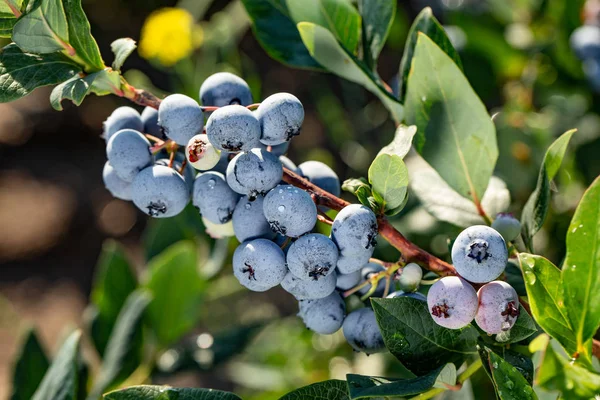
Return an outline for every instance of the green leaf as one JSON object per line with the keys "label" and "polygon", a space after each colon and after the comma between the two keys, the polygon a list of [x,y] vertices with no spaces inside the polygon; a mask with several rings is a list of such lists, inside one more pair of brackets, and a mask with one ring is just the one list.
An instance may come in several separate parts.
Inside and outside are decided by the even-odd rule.
{"label": "green leaf", "polygon": [[460,69],[448,55],[426,35],[419,33],[409,76],[405,106],[407,123],[417,125],[417,134],[413,143],[416,149],[450,186],[462,196],[472,200],[476,203],[481,200],[492,174],[498,155],[495,127],[483,104],[474,91]]}
{"label": "green leaf", "polygon": [[24,8],[21,0],[3,0],[1,1],[0,2],[0,13],[13,15],[14,18],[14,16],[13,11],[12,13],[11,7],[16,9],[21,10]]}
{"label": "green leaf", "polygon": [[232,393],[217,390],[209,389],[181,388],[174,388],[166,386],[159,386],[144,385],[140,386],[135,386],[111,392],[104,395],[104,400],[241,400],[241,398]]}
{"label": "green leaf", "polygon": [[315,383],[295,390],[281,397],[279,400],[349,400],[348,387],[346,381],[338,380],[328,380],[321,382]]}
{"label": "green leaf", "polygon": [[242,0],[248,14],[252,22],[252,28],[255,36],[260,44],[271,57],[280,62],[287,65],[300,68],[323,69],[310,55],[303,43],[295,23],[292,20],[290,16],[284,0]]}
{"label": "green leaf", "polygon": [[143,349],[142,326],[142,320],[143,314],[151,300],[150,294],[142,290],[138,290],[129,296],[118,317],[108,343],[105,356],[97,378],[88,396],[88,400],[98,399],[107,389],[121,383],[134,372],[141,362]]}
{"label": "green leaf", "polygon": [[410,150],[412,146],[412,142],[417,130],[416,126],[406,126],[401,124],[396,129],[394,138],[391,143],[381,149],[378,155],[385,154],[395,155],[403,159],[407,155]]}
{"label": "green leaf", "polygon": [[375,66],[380,53],[383,48],[395,17],[396,9],[396,0],[381,0],[377,1],[363,0],[358,0],[358,11],[362,17],[362,24],[363,46],[364,58],[368,65]]}
{"label": "green leaf", "polygon": [[409,75],[412,66],[415,50],[418,40],[419,33],[425,34],[443,50],[454,62],[462,70],[462,64],[459,56],[447,36],[444,29],[433,15],[431,8],[426,7],[418,15],[411,26],[405,46],[403,56],[401,60],[399,73],[400,79],[399,86],[399,98],[402,103],[405,103]]}
{"label": "green leaf", "polygon": [[527,293],[532,313],[535,320],[548,334],[559,341],[569,354],[574,354],[577,350],[577,341],[570,323],[566,316],[567,311],[564,304],[564,290],[561,283],[561,273],[559,269],[546,259],[540,256],[523,253],[519,253],[519,260],[524,276]]}
{"label": "green leaf", "polygon": [[50,97],[50,101],[53,108],[59,111],[63,109],[61,102],[65,99],[71,100],[75,105],[79,106],[83,101],[86,96],[93,92],[99,95],[106,95],[111,93],[115,93],[118,88],[120,78],[117,71],[103,70],[82,77],[78,75],[74,76],[68,80],[55,87],[51,93]]}
{"label": "green leaf", "polygon": [[[405,160],[409,173],[409,183],[412,193],[418,198],[425,209],[438,220],[448,222],[457,226],[465,228],[474,225],[485,224],[474,203],[460,195],[446,183],[434,169],[417,154],[412,154]],[[504,181],[497,177],[492,176],[480,204],[488,215],[495,215],[500,212],[506,211],[510,204],[510,193]]]}
{"label": "green leaf", "polygon": [[74,49],[78,58],[86,64],[84,68],[86,72],[94,72],[103,70],[105,67],[99,48],[94,38],[91,33],[90,25],[81,5],[81,0],[62,0],[69,25],[69,42]]}
{"label": "green leaf", "polygon": [[569,142],[576,130],[571,130],[566,132],[553,142],[546,152],[538,177],[536,187],[524,207],[521,218],[522,230],[523,237],[526,245],[531,249],[531,241],[533,237],[541,228],[545,220],[550,202],[551,196],[550,182],[552,181],[561,165]]}
{"label": "green leaf", "polygon": [[116,40],[111,43],[111,49],[115,56],[112,66],[115,71],[120,71],[125,61],[137,47],[135,40],[128,38],[122,38]]}
{"label": "green leaf", "polygon": [[31,400],[75,400],[78,392],[78,368],[79,348],[81,335],[81,331],[75,331],[63,343],[41,383],[34,394]]}
{"label": "green leaf", "polygon": [[577,340],[577,351],[581,353],[585,352],[585,344],[594,336],[600,324],[600,184],[600,178],[597,178],[590,186],[584,194],[576,210],[569,227],[566,240],[567,250],[561,276],[564,289],[564,300],[566,308],[566,314],[570,321]]}
{"label": "green leaf", "polygon": [[550,391],[554,390],[558,390],[562,393],[562,398],[572,400],[579,399],[583,400],[592,399],[600,393],[600,376],[577,364],[573,363],[556,353],[546,335],[540,335],[536,340],[537,344],[532,343],[530,347],[540,346],[543,353],[543,357],[535,379],[536,383],[543,388]]}
{"label": "green leaf", "polygon": [[206,288],[206,282],[199,276],[197,266],[197,254],[195,246],[189,242],[182,242],[172,246],[151,261],[148,267],[149,278],[145,286],[152,292],[153,299],[148,309],[149,321],[160,344],[166,346],[173,343],[190,330],[197,322],[204,292]]}
{"label": "green leaf", "polygon": [[46,54],[69,49],[69,30],[66,13],[61,0],[35,0],[31,9],[20,17],[13,29],[12,40],[25,52],[29,52],[39,54]]}
{"label": "green leaf", "polygon": [[362,62],[346,51],[337,41],[334,35],[326,29],[313,23],[306,22],[302,22],[297,25],[302,40],[312,57],[323,66],[333,73],[350,81],[360,84],[377,96],[390,112],[394,120],[400,122],[403,118],[403,106],[385,89],[380,81],[368,67]]}
{"label": "green leaf", "polygon": [[491,375],[498,398],[502,400],[533,400],[538,398],[530,385],[522,374],[516,368],[501,357],[489,349],[484,349],[487,353],[487,357],[482,359],[483,362],[488,364],[487,368]]}
{"label": "green leaf", "polygon": [[367,180],[366,179],[361,177],[362,178],[351,178],[344,181],[341,186],[342,190],[346,191],[353,194],[356,194],[356,191],[362,187],[365,187],[370,188],[370,186]]}
{"label": "green leaf", "polygon": [[25,96],[38,87],[56,84],[63,82],[79,72],[79,67],[61,54],[56,54],[38,55],[22,52],[16,44],[9,44],[0,51],[0,85],[3,89],[0,93],[0,102],[8,102],[13,101]]}
{"label": "green leaf", "polygon": [[360,14],[350,1],[346,0],[321,0],[321,7],[324,17],[327,21],[331,32],[334,32],[337,38],[347,51],[354,54],[361,37],[361,29],[362,19]]}
{"label": "green leaf", "polygon": [[4,38],[8,39],[11,38],[13,28],[17,21],[17,18],[13,15],[0,12],[0,38]]}
{"label": "green leaf", "polygon": [[461,363],[465,357],[475,353],[475,346],[479,335],[476,329],[471,326],[455,330],[446,329],[436,324],[430,315],[426,303],[416,299],[405,297],[390,299],[372,299],[373,308],[387,348],[404,366],[417,375],[424,375],[448,363]]}
{"label": "green leaf", "polygon": [[401,157],[396,155],[384,154],[379,154],[371,165],[368,172],[369,181],[372,186],[372,191],[378,195],[383,199],[382,207],[384,211],[397,210],[400,206],[404,204],[408,194],[408,171]]}
{"label": "green leaf", "polygon": [[401,397],[415,395],[426,391],[433,387],[437,379],[444,367],[440,367],[424,376],[408,379],[401,379],[395,380],[387,378],[373,377],[351,374],[346,375],[351,400],[362,399],[388,397]]}
{"label": "green leaf", "polygon": [[12,382],[13,384],[11,400],[29,400],[41,382],[49,366],[49,361],[34,331],[30,330],[27,334],[24,342],[20,350],[14,369]]}
{"label": "green leaf", "polygon": [[116,241],[108,240],[104,243],[102,252],[96,268],[96,273],[91,294],[91,303],[97,308],[97,315],[91,326],[91,335],[93,343],[101,356],[103,355],[110,336],[118,316],[127,298],[137,288],[137,279],[125,255],[123,248]]}

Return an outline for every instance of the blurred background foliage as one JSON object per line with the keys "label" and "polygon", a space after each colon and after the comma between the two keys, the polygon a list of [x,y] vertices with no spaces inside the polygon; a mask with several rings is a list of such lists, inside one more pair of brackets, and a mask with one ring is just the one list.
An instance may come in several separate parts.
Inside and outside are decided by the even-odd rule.
{"label": "blurred background foliage", "polygon": [[[102,122],[124,100],[113,97],[89,97],[79,109],[70,105],[61,113],[52,110],[47,100],[50,89],[40,89],[26,98],[0,107],[0,399],[9,395],[11,364],[26,327],[35,326],[48,353],[53,353],[68,329],[93,319],[94,309],[86,308],[98,259],[105,239],[116,238],[136,271],[152,282],[145,266],[155,255],[181,239],[192,243],[203,282],[193,332],[174,344],[160,347],[157,366],[151,373],[155,383],[231,390],[246,399],[275,399],[294,388],[329,378],[343,378],[346,373],[398,376],[402,373],[389,354],[353,354],[340,333],[324,337],[307,331],[298,317],[296,301],[279,288],[262,294],[246,291],[230,276],[228,261],[236,242],[208,238],[194,208],[170,220],[149,220],[131,204],[111,197],[102,184],[101,171],[105,161],[104,142],[100,138]],[[600,172],[600,97],[592,91],[568,42],[570,33],[581,24],[583,0],[401,0],[378,67],[381,77],[393,87],[410,22],[427,5],[445,26],[461,56],[467,77],[494,117],[501,152],[495,174],[506,182],[512,195],[511,211],[518,215],[533,188],[545,149],[559,134],[573,127],[578,129],[557,179],[548,222],[536,238],[535,249],[558,264],[564,255],[564,238],[572,213],[585,188]],[[378,150],[392,139],[395,127],[382,103],[361,87],[325,73],[291,69],[269,58],[253,36],[241,1],[213,0],[86,0],[83,4],[103,54],[110,61],[110,42],[125,35],[139,41],[139,51],[126,62],[126,78],[134,85],[160,94],[178,92],[196,97],[201,82],[213,72],[230,71],[244,77],[251,87],[256,101],[280,90],[294,94],[304,103],[306,114],[302,135],[293,142],[288,156],[298,163],[314,158],[330,165],[342,179],[363,176]],[[413,198],[394,222],[412,240],[442,258],[448,258],[448,240],[459,232],[457,227],[437,222]],[[393,260],[399,254],[381,240],[377,251],[379,258]],[[460,398],[487,398],[484,384],[474,394],[468,384],[460,393]],[[176,298],[180,287],[164,284]]]}

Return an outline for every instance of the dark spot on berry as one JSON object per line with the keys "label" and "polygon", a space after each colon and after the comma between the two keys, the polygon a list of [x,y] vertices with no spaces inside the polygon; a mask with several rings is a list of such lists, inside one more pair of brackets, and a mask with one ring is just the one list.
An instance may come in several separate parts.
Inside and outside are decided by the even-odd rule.
{"label": "dark spot on berry", "polygon": [[451,308],[444,301],[444,303],[440,305],[436,305],[432,307],[431,312],[432,315],[439,318],[443,317],[444,318],[449,318],[450,316],[448,312]]}
{"label": "dark spot on berry", "polygon": [[325,277],[330,269],[330,265],[325,265],[327,266],[316,266],[313,270],[308,273],[309,277],[316,281],[321,277]]}
{"label": "dark spot on berry", "polygon": [[476,239],[469,244],[469,253],[466,255],[470,258],[475,259],[479,263],[487,259],[492,257],[488,250],[489,245],[487,241],[480,239]]}
{"label": "dark spot on berry", "polygon": [[279,233],[283,235],[286,235],[287,229],[285,226],[280,225],[278,221],[268,221],[269,224],[272,231]]}
{"label": "dark spot on berry", "polygon": [[238,98],[233,98],[229,103],[229,105],[241,105],[241,100]]}
{"label": "dark spot on berry", "polygon": [[[515,303],[514,301],[509,301],[506,306],[505,310],[501,312],[501,316],[504,316],[506,322],[509,322],[510,318],[516,318],[518,317],[520,312],[518,307]],[[503,327],[503,330],[508,330],[509,328],[504,329]]]}
{"label": "dark spot on berry", "polygon": [[292,128],[287,128],[285,134],[286,141],[290,141],[292,137],[297,136],[300,134],[300,128],[296,129]]}
{"label": "dark spot on berry", "polygon": [[375,247],[377,243],[376,241],[376,237],[378,232],[377,228],[377,224],[372,224],[367,235],[367,244],[364,249],[370,249],[371,247]]}
{"label": "dark spot on berry", "polygon": [[243,145],[243,143],[238,141],[227,140],[226,143],[222,144],[223,149],[230,152],[236,152],[240,151]]}
{"label": "dark spot on berry", "polygon": [[244,262],[245,268],[242,269],[242,273],[248,273],[248,279],[250,280],[254,279],[256,282],[255,271],[252,266],[247,263],[248,262]]}
{"label": "dark spot on berry", "polygon": [[156,201],[158,202],[150,202],[150,203],[147,207],[149,216],[156,217],[167,212],[167,205],[160,201]]}

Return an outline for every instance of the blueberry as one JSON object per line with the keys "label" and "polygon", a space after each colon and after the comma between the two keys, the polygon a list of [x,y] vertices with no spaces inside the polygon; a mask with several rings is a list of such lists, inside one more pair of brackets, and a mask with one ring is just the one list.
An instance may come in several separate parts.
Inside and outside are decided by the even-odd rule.
{"label": "blueberry", "polygon": [[472,286],[463,279],[456,276],[449,276],[440,279],[432,285],[427,295],[427,299],[428,307],[433,319],[439,325],[451,329],[458,329],[467,326],[474,319],[477,312],[478,304],[477,294]]}
{"label": "blueberry", "polygon": [[185,152],[188,163],[194,167],[195,169],[203,171],[210,170],[218,164],[221,158],[221,152],[215,148],[210,142],[206,134],[199,134],[192,137],[187,144]]}
{"label": "blueberry", "polygon": [[[193,189],[194,181],[196,176],[196,172],[193,168],[188,165],[186,165],[183,170],[183,174],[182,174],[191,195]],[[182,162],[185,157],[180,153],[177,153],[174,161],[172,167],[177,171],[181,171]],[[168,166],[170,162],[170,158],[160,158],[155,161],[155,165],[159,165]]]}
{"label": "blueberry", "polygon": [[469,281],[477,283],[486,283],[495,279],[504,271],[508,258],[508,253],[505,242],[501,235],[495,230],[487,226],[481,225],[476,225],[463,230],[456,239],[453,245],[451,255],[453,263],[460,276]]}
{"label": "blueberry", "polygon": [[108,141],[106,151],[108,160],[115,171],[120,178],[128,182],[132,182],[137,173],[152,163],[152,155],[150,151],[150,142],[140,132],[130,129],[124,129],[114,134]]}
{"label": "blueberry", "polygon": [[377,324],[376,318],[372,309],[368,308],[360,308],[348,314],[345,319],[342,327],[344,335],[347,341],[356,351],[371,354],[384,351],[385,346],[381,332]]}
{"label": "blueberry", "polygon": [[192,200],[194,205],[206,219],[216,224],[222,224],[231,220],[233,212],[240,196],[232,190],[227,184],[223,175],[217,172],[209,171],[198,175],[195,179]]}
{"label": "blueberry", "polygon": [[292,160],[291,160],[287,157],[283,155],[282,155],[278,157],[283,166],[284,167],[299,175],[303,175],[302,174],[300,170]]}
{"label": "blueberry", "polygon": [[281,162],[276,156],[259,148],[255,148],[247,152],[243,152],[236,155],[230,162],[227,168],[226,175],[227,181],[230,187],[235,191],[241,194],[249,196],[251,199],[260,194],[264,194],[275,187],[281,181],[283,171]]}
{"label": "blueberry", "polygon": [[264,215],[263,210],[263,206],[264,196],[258,196],[251,202],[247,196],[243,196],[238,202],[234,210],[232,218],[235,235],[240,242],[258,238],[265,238],[270,239],[276,236],[270,228],[269,224]]}
{"label": "blueberry", "polygon": [[144,125],[138,111],[128,106],[123,106],[114,110],[110,116],[103,122],[103,138],[107,141],[117,132],[124,129],[132,129],[141,132],[144,130]]}
{"label": "blueberry", "polygon": [[158,110],[152,107],[145,107],[141,115],[141,119],[143,123],[143,132],[147,133],[158,138],[162,138],[163,136],[162,130],[158,124]]}
{"label": "blueberry", "polygon": [[345,273],[350,273],[359,269],[367,263],[372,255],[376,242],[375,240],[378,232],[377,221],[375,214],[368,208],[364,206],[356,204],[352,204],[347,206],[338,213],[333,222],[331,234],[332,239],[337,245],[340,251],[340,255],[337,266],[340,272]]}
{"label": "blueberry", "polygon": [[502,235],[505,241],[508,242],[515,240],[519,235],[521,231],[521,223],[510,213],[499,213],[496,217],[491,226],[495,230]]}
{"label": "blueberry", "polygon": [[131,185],[132,195],[132,199],[135,205],[150,216],[160,218],[165,218],[174,216],[180,213],[185,207],[189,201],[190,195],[186,184],[183,177],[177,172],[171,168],[159,165],[155,165],[144,169],[137,174]]}
{"label": "blueberry", "polygon": [[336,281],[336,273],[334,272],[319,280],[304,280],[296,277],[289,271],[281,283],[282,288],[293,295],[298,300],[318,299],[326,297],[335,291]]}
{"label": "blueberry", "polygon": [[202,221],[205,227],[205,231],[211,238],[216,239],[220,239],[234,236],[234,231],[232,221],[227,222],[223,224],[216,224],[210,221],[204,217],[202,217]]}
{"label": "blueberry", "polygon": [[201,85],[199,94],[201,102],[205,106],[211,106],[222,107],[228,105],[232,105],[236,104],[246,106],[252,104],[252,95],[248,84],[241,78],[233,74],[226,72],[220,72],[209,76]]}
{"label": "blueberry", "polygon": [[360,270],[355,271],[355,272],[348,274],[337,273],[336,289],[344,291],[351,289],[358,285],[362,280],[362,275]]}
{"label": "blueberry", "polygon": [[593,25],[583,25],[574,30],[570,38],[570,44],[577,57],[583,60],[600,57],[600,27]]}
{"label": "blueberry", "polygon": [[264,214],[268,221],[273,231],[291,237],[298,237],[312,230],[316,224],[317,216],[317,209],[310,195],[305,191],[290,185],[278,185],[266,195],[263,205]]}
{"label": "blueberry", "polygon": [[336,173],[327,165],[319,161],[307,161],[300,164],[298,167],[302,175],[312,183],[335,196],[339,196],[341,192],[341,188],[339,179]]}
{"label": "blueberry", "polygon": [[231,152],[248,151],[259,146],[260,126],[258,121],[253,113],[245,107],[236,105],[222,107],[212,113],[207,122],[206,130],[208,138],[215,148],[222,151]]}
{"label": "blueberry", "polygon": [[414,263],[408,263],[403,269],[402,267],[401,273],[398,279],[398,283],[401,290],[405,292],[415,292],[419,288],[421,280],[423,275],[422,270],[420,266]]}
{"label": "blueberry", "polygon": [[117,175],[114,169],[107,160],[103,169],[103,179],[106,189],[111,193],[113,197],[128,201],[131,200],[131,183],[123,180]]}
{"label": "blueberry", "polygon": [[399,290],[389,294],[386,298],[408,297],[422,301],[426,302],[427,301],[427,297],[421,293],[419,292],[410,292],[408,293],[401,290]]}
{"label": "blueberry", "polygon": [[515,323],[519,313],[519,298],[514,288],[506,282],[500,281],[493,281],[482,286],[478,291],[479,306],[475,318],[478,326],[483,330],[489,334],[498,334],[510,330]]}
{"label": "blueberry", "polygon": [[306,280],[320,280],[333,273],[337,263],[338,257],[338,251],[337,247],[327,236],[317,233],[303,235],[291,245],[287,255],[287,264],[290,271],[295,277]]}
{"label": "blueberry", "polygon": [[287,269],[283,252],[275,243],[266,239],[256,239],[240,244],[236,249],[233,256],[233,267],[235,276],[243,286],[253,291],[265,291],[281,283],[287,273]]}
{"label": "blueberry", "polygon": [[301,102],[294,96],[288,93],[278,93],[268,97],[261,103],[256,112],[260,123],[261,133],[260,141],[264,144],[269,145],[278,145],[289,141],[292,137],[300,134],[300,130],[304,119],[304,110]]}
{"label": "blueberry", "polygon": [[319,334],[332,334],[339,330],[343,324],[345,313],[345,304],[343,298],[336,292],[334,292],[326,297],[321,299],[309,300],[303,300],[299,301],[299,311],[298,316],[301,317],[307,328]]}
{"label": "blueberry", "polygon": [[179,145],[186,146],[191,138],[196,135],[202,133],[204,124],[204,117],[202,109],[195,100],[187,96],[180,94],[174,94],[168,96],[162,100],[158,110],[159,123],[166,137],[174,141]]}
{"label": "blueberry", "polygon": [[[370,279],[374,275],[381,272],[385,271],[385,269],[382,265],[375,263],[368,263],[360,270],[361,278],[361,282]],[[386,280],[382,278],[378,281],[377,286],[375,290],[371,295],[371,297],[382,297],[385,291]],[[371,290],[372,286],[371,284],[367,284],[364,288],[359,289],[358,293],[361,295],[365,295]]]}

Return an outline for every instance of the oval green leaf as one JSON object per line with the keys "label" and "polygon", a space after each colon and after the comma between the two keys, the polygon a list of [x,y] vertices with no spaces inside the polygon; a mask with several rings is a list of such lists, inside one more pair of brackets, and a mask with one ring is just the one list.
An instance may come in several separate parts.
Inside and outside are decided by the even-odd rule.
{"label": "oval green leaf", "polygon": [[368,172],[369,182],[372,186],[372,191],[378,195],[384,201],[381,205],[384,212],[393,210],[399,212],[398,208],[405,203],[406,198],[408,194],[408,171],[401,157],[396,155],[384,154],[379,154],[371,165]]}
{"label": "oval green leaf", "polygon": [[279,400],[346,400],[350,400],[348,392],[348,387],[346,381],[338,380],[329,380],[320,382],[303,387],[293,391],[281,397]]}

